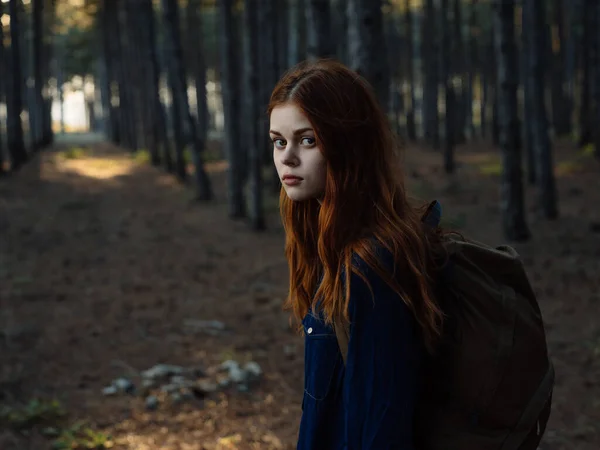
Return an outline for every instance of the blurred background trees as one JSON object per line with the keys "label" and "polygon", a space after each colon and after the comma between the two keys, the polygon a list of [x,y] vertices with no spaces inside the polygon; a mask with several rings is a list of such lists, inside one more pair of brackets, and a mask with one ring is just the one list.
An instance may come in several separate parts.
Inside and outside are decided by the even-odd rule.
{"label": "blurred background trees", "polygon": [[405,143],[419,142],[440,153],[440,163],[450,178],[457,167],[454,156],[463,144],[495,146],[501,156],[500,199],[505,236],[518,241],[530,237],[524,211],[523,191],[529,183],[538,190],[540,213],[551,220],[560,214],[554,176],[553,147],[559,138],[573,142],[573,150],[600,156],[600,2],[594,0],[259,0],[0,0],[0,174],[18,170],[35,152],[52,144],[54,132],[94,131],[130,151],[148,154],[148,162],[171,173],[183,182],[193,182],[199,202],[214,198],[205,163],[222,158],[228,161],[228,197],[230,218],[250,218],[252,229],[264,229],[264,199],[280,188],[272,166],[265,111],[272,88],[283,72],[300,60],[334,56],[370,80],[392,126]]}

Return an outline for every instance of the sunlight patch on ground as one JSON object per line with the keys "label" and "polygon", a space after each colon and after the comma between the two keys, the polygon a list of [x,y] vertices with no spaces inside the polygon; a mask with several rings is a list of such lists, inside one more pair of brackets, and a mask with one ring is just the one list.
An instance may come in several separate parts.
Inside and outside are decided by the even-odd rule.
{"label": "sunlight patch on ground", "polygon": [[122,157],[102,158],[98,158],[90,157],[74,159],[65,159],[57,156],[54,161],[57,171],[62,172],[73,172],[81,176],[90,178],[106,180],[131,173],[139,164],[129,158]]}

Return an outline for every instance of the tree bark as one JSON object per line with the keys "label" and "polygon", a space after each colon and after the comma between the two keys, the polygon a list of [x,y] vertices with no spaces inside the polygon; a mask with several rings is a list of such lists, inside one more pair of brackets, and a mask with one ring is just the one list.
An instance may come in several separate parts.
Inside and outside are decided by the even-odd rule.
{"label": "tree bark", "polygon": [[406,61],[407,82],[409,87],[409,97],[410,101],[405,102],[406,114],[406,128],[407,138],[412,141],[415,141],[417,136],[416,130],[415,115],[416,103],[415,92],[414,63],[414,52],[413,17],[410,0],[405,0],[405,13],[404,17],[405,31]]}
{"label": "tree bark", "polygon": [[458,79],[458,83],[452,83],[453,89],[453,97],[454,107],[453,111],[454,141],[455,144],[464,143],[466,139],[465,134],[465,128],[467,108],[472,109],[472,100],[466,98],[465,81],[465,47],[462,30],[462,11],[461,0],[453,0],[452,17],[453,31],[450,39],[452,43],[451,59],[450,63],[451,67],[450,71],[453,75],[453,78]]}
{"label": "tree bark", "polygon": [[[301,51],[301,44],[304,39],[302,32],[303,28],[306,28],[306,15],[302,13],[304,10],[304,0],[286,0],[289,2],[288,7],[289,20],[288,41],[288,66],[293,67],[305,57]],[[257,19],[257,25],[259,22],[257,17]]]}
{"label": "tree bark", "polygon": [[536,174],[537,169],[535,153],[534,138],[533,133],[534,127],[532,123],[533,117],[533,98],[531,86],[531,79],[529,75],[529,67],[528,60],[530,56],[531,36],[531,28],[532,24],[529,15],[529,8],[522,8],[522,14],[521,53],[521,62],[520,71],[523,87],[523,110],[522,139],[521,137],[522,148],[526,153],[527,167],[526,165],[527,175],[527,180],[530,185],[534,185],[538,178]]}
{"label": "tree bark", "polygon": [[245,0],[244,11],[244,23],[245,37],[244,41],[245,67],[244,73],[246,94],[244,109],[246,117],[244,121],[246,125],[246,141],[249,155],[250,209],[249,213],[251,228],[256,231],[264,230],[266,226],[264,214],[263,197],[262,162],[262,152],[259,146],[260,142],[258,133],[259,115],[258,89],[259,85],[257,66],[259,50],[258,41],[258,29],[257,0]]}
{"label": "tree bark", "polygon": [[437,57],[438,51],[438,40],[436,32],[434,0],[425,0],[424,11],[424,32],[422,48],[422,61],[424,61],[423,88],[423,118],[424,136],[426,141],[435,148],[439,148],[439,120],[438,103],[439,81]]}
{"label": "tree bark", "polygon": [[531,109],[532,119],[530,123],[533,128],[532,136],[537,169],[536,173],[539,177],[538,183],[539,193],[539,205],[547,219],[554,219],[558,217],[557,195],[554,174],[554,167],[551,144],[548,132],[548,120],[545,105],[545,85],[544,80],[546,71],[543,62],[545,11],[543,0],[525,0],[524,7],[527,11],[528,25],[530,36],[528,57],[528,86],[531,91]]}
{"label": "tree bark", "polygon": [[593,46],[598,29],[594,26],[596,21],[594,16],[595,6],[595,0],[584,0],[582,50],[582,74],[580,100],[579,121],[579,139],[578,146],[583,147],[593,142],[594,128],[593,117],[592,92],[593,68],[592,64],[594,59],[593,52]]}
{"label": "tree bark", "polygon": [[162,152],[156,156],[160,159],[162,153],[162,159],[165,169],[169,172],[174,172],[174,167],[168,128],[168,119],[166,114],[165,107],[160,98],[160,80],[161,68],[159,62],[159,53],[156,37],[157,23],[152,0],[144,0],[142,4],[141,12],[144,18],[144,22],[147,26],[146,31],[147,47],[147,53],[146,57],[150,62],[149,85],[149,90],[150,102],[152,111],[151,118],[151,123],[156,133],[155,137],[162,147]]}
{"label": "tree bark", "polygon": [[[100,32],[102,39],[102,63],[104,67],[102,74],[102,91],[103,107],[105,118],[105,128],[107,136],[114,144],[118,145],[121,139],[118,112],[113,103],[114,95],[113,88],[116,81],[116,76],[112,53],[111,34],[112,28],[110,23],[113,11],[111,9],[112,3],[107,1],[101,4],[100,9]],[[59,87],[61,98],[61,130],[64,134],[63,101],[62,97],[64,79],[63,70],[61,67],[59,79],[60,80]],[[60,60],[64,62],[64,45],[63,40],[59,41],[60,51]]]}
{"label": "tree bark", "polygon": [[206,67],[203,48],[204,35],[201,11],[201,0],[188,0],[187,11],[186,15],[187,23],[188,44],[191,48],[189,63],[192,75],[195,81],[196,99],[197,110],[198,134],[201,140],[206,141],[208,136],[209,120],[209,113],[207,103],[206,78]]}
{"label": "tree bark", "polygon": [[280,0],[276,2],[276,9],[278,20],[275,22],[276,28],[275,32],[277,37],[276,42],[277,68],[277,79],[288,69],[288,56],[289,46],[287,41],[289,34],[290,19],[288,11],[289,6],[287,0]]}
{"label": "tree bark", "polygon": [[565,50],[565,98],[568,106],[568,110],[564,115],[568,114],[569,124],[569,133],[572,134],[574,129],[573,114],[575,107],[575,89],[577,52],[580,42],[580,33],[578,33],[580,12],[583,9],[580,3],[582,0],[568,1],[564,6],[565,14],[568,25],[568,31],[566,41],[564,44]]}
{"label": "tree bark", "polygon": [[[225,150],[229,164],[228,173],[228,187],[229,217],[233,219],[247,217],[243,186],[242,160],[244,156],[241,152],[245,147],[238,144],[240,139],[241,127],[239,116],[241,96],[239,78],[240,71],[238,66],[239,60],[237,52],[238,41],[236,37],[233,10],[233,0],[219,0],[219,7],[221,36],[221,81],[225,127],[224,144]],[[270,52],[273,57],[275,52]]]}
{"label": "tree bark", "polygon": [[335,28],[335,36],[337,36],[336,43],[336,51],[337,59],[346,65],[348,62],[348,43],[346,38],[348,27],[347,4],[347,0],[333,0],[331,6],[333,16],[333,20]]}
{"label": "tree bark", "polygon": [[[202,156],[205,143],[200,141],[196,128],[196,124],[190,112],[187,94],[187,87],[185,77],[185,69],[183,63],[183,54],[179,24],[179,8],[176,0],[163,0],[163,10],[166,28],[166,37],[169,44],[168,61],[169,71],[169,78],[173,100],[174,123],[179,129],[180,135],[179,139],[183,139],[181,127],[185,123],[190,134],[191,146],[191,151],[195,172],[196,200],[207,201],[213,198],[212,188],[207,174],[204,169]],[[178,144],[183,145],[183,141]],[[181,167],[177,172],[180,173]]]}
{"label": "tree bark", "polygon": [[11,39],[10,56],[10,86],[7,90],[7,144],[11,159],[11,170],[16,171],[28,160],[28,155],[25,148],[23,128],[21,118],[21,113],[23,108],[22,97],[21,42],[20,13],[19,0],[9,0],[9,12],[11,19],[10,35]]}
{"label": "tree bark", "polygon": [[449,174],[454,172],[455,167],[454,162],[454,154],[455,132],[456,123],[453,119],[455,114],[459,113],[456,108],[457,102],[452,81],[451,64],[451,60],[452,36],[450,28],[449,13],[449,0],[441,0],[440,7],[440,27],[442,35],[441,41],[442,45],[440,55],[440,77],[444,84],[445,104],[445,111],[444,124],[445,128],[444,139],[444,171]]}
{"label": "tree bark", "polygon": [[41,146],[43,133],[44,97],[43,96],[44,83],[43,74],[43,59],[42,51],[44,35],[43,30],[44,4],[43,0],[32,0],[32,49],[33,79],[34,83],[33,90],[33,104],[29,111],[30,125],[31,147],[33,151],[39,150]]}
{"label": "tree bark", "polygon": [[121,4],[115,0],[106,0],[106,7],[109,12],[108,18],[111,31],[109,36],[111,48],[111,56],[113,60],[115,68],[115,84],[118,94],[118,116],[120,144],[129,149],[135,148],[134,138],[132,132],[133,127],[131,123],[132,119],[130,114],[131,104],[130,92],[127,86],[127,74],[125,64],[125,51],[123,43],[123,36],[121,21]]}
{"label": "tree bark", "polygon": [[307,55],[309,59],[314,59],[326,57],[330,57],[335,55],[335,47],[333,37],[331,31],[331,12],[329,0],[305,0],[305,8],[307,28]]}
{"label": "tree bark", "polygon": [[600,33],[597,28],[600,27],[600,3],[596,1],[597,2],[591,2],[590,8],[591,12],[590,13],[594,18],[594,27],[591,29],[595,30],[593,45],[593,83],[594,109],[594,121],[595,125],[594,130],[594,142],[595,150],[594,154],[597,159],[600,159]]}
{"label": "tree bark", "polygon": [[499,141],[502,152],[501,203],[503,231],[507,239],[517,241],[527,240],[531,235],[525,219],[524,198],[521,159],[518,142],[519,127],[517,97],[517,50],[515,39],[514,19],[515,13],[515,0],[494,0],[493,20],[495,31],[495,47],[498,75],[498,93],[497,97],[499,134]]}
{"label": "tree bark", "polygon": [[[467,43],[468,49],[466,52],[466,95],[467,101],[470,106],[466,109],[467,114],[465,119],[466,121],[465,126],[471,138],[475,137],[475,130],[473,108],[472,106],[475,92],[474,86],[477,73],[480,73],[479,80],[481,84],[481,69],[479,66],[478,38],[480,34],[481,27],[477,23],[477,10],[479,6],[478,0],[472,0],[469,6],[468,25],[468,36]],[[481,106],[481,98],[479,102]]]}
{"label": "tree bark", "polygon": [[565,16],[566,11],[564,0],[555,0],[553,5],[554,13],[554,23],[552,27],[554,36],[552,50],[552,121],[555,134],[560,136],[571,133],[571,113],[572,109],[565,91],[566,81],[566,71],[567,67],[566,60],[567,39],[566,26],[567,19]]}
{"label": "tree bark", "polygon": [[[0,102],[5,102],[6,82],[8,71],[6,68],[8,64],[5,51],[4,44],[4,37],[3,28],[0,24]],[[5,162],[4,148],[4,144],[1,126],[0,128],[0,176],[3,176],[5,174],[5,170],[4,166]],[[4,13],[4,3],[0,2],[0,17],[2,17]]]}
{"label": "tree bark", "polygon": [[389,85],[389,73],[384,32],[381,0],[348,0],[348,27],[349,57],[350,67],[365,78],[372,86],[382,108],[386,108]]}

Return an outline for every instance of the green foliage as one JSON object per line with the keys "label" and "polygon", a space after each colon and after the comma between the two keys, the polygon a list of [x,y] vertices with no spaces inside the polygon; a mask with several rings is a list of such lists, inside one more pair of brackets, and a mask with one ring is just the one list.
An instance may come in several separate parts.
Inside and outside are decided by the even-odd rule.
{"label": "green foliage", "polygon": [[59,152],[58,156],[63,159],[79,159],[84,158],[90,154],[88,150],[82,147],[71,147],[66,150]]}
{"label": "green foliage", "polygon": [[151,159],[149,151],[146,149],[138,149],[132,156],[135,162],[141,164],[145,164],[150,163]]}
{"label": "green foliage", "polygon": [[58,433],[58,437],[53,441],[53,449],[57,450],[78,449],[97,449],[99,450],[111,448],[113,444],[109,435],[94,430],[88,426],[83,422],[78,422],[68,428],[61,431],[57,430],[51,430]]}
{"label": "green foliage", "polygon": [[0,406],[0,427],[10,428],[19,431],[24,431],[41,425],[41,433],[48,438],[54,438],[52,448],[56,450],[93,449],[101,450],[110,448],[114,445],[109,436],[95,430],[81,421],[69,426],[64,425],[67,415],[65,410],[58,400],[48,400],[32,399],[23,407]]}
{"label": "green foliage", "polygon": [[40,424],[53,423],[59,420],[65,416],[65,412],[62,406],[57,400],[45,401],[37,399],[33,399],[27,404],[20,408],[15,408],[6,406],[0,407],[0,424],[10,428],[19,430]]}
{"label": "green foliage", "polygon": [[595,151],[595,147],[594,144],[590,143],[586,145],[581,149],[581,156],[585,157],[589,157],[594,155]]}
{"label": "green foliage", "polygon": [[482,164],[479,166],[479,170],[481,174],[486,175],[496,176],[500,176],[502,172],[502,165],[500,161],[493,161],[495,162],[490,162]]}

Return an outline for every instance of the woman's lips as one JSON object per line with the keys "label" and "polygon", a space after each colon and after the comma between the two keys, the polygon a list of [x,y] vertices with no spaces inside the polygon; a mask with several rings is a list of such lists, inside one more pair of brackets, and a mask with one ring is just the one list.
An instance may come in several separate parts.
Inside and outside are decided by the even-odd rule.
{"label": "woman's lips", "polygon": [[291,186],[298,185],[302,180],[302,178],[300,177],[295,176],[291,175],[284,175],[282,179],[283,183],[289,186]]}

